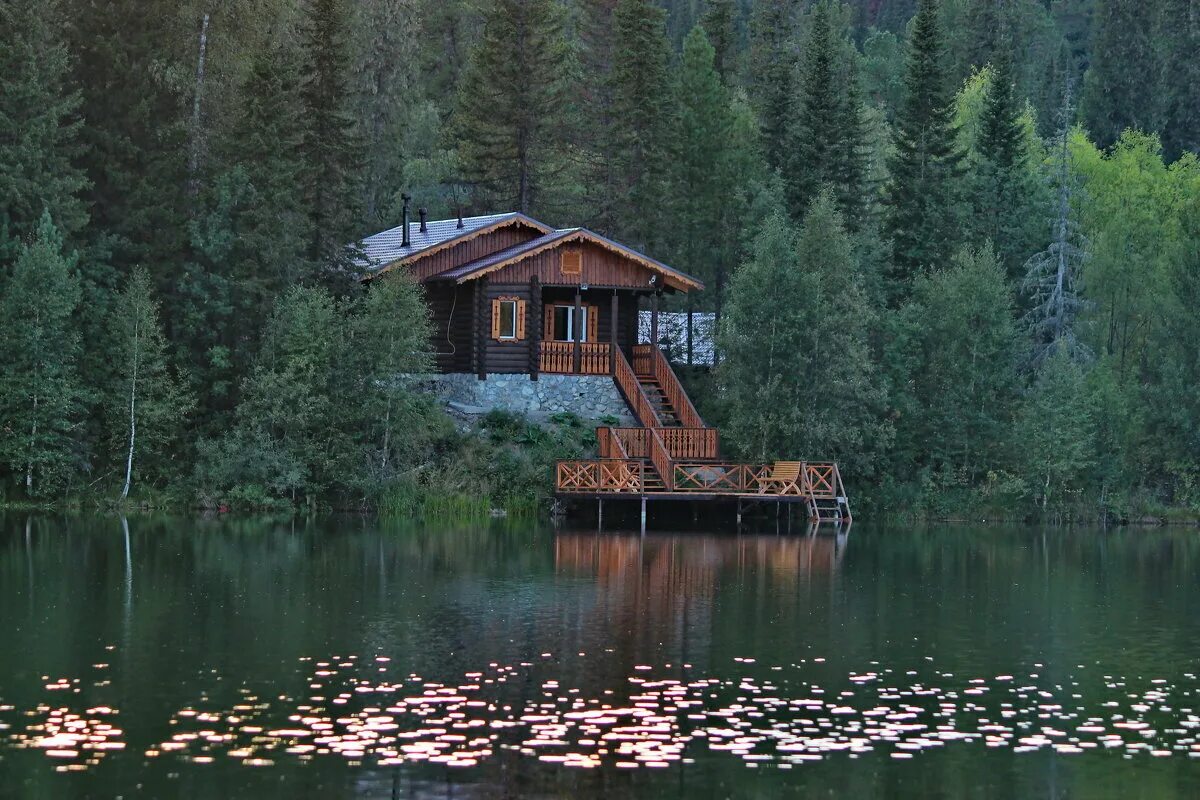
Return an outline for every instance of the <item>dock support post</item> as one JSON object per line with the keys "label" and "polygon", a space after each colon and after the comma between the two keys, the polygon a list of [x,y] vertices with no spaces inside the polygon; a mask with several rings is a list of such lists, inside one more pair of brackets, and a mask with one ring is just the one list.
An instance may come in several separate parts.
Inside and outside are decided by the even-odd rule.
{"label": "dock support post", "polygon": [[597,501],[598,505],[598,530],[602,532],[603,526],[603,499],[599,497]]}
{"label": "dock support post", "polygon": [[739,498],[737,501],[737,528],[740,533],[742,525],[743,515],[742,500]]}
{"label": "dock support post", "polygon": [[646,498],[643,494],[641,498],[640,523],[640,533],[645,536],[647,521],[647,503]]}

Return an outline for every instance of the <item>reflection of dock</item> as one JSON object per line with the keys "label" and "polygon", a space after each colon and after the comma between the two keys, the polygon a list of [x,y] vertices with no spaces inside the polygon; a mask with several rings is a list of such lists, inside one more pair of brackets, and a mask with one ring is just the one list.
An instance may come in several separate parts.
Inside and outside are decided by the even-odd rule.
{"label": "reflection of dock", "polygon": [[660,586],[683,584],[690,590],[699,589],[702,593],[725,573],[742,577],[749,571],[764,574],[782,583],[799,581],[802,577],[837,573],[845,553],[849,531],[847,527],[830,531],[831,535],[810,535],[802,538],[770,536],[738,536],[699,534],[663,535],[626,535],[587,533],[560,533],[555,540],[555,559],[557,572],[595,576],[601,584],[634,582],[641,576]]}

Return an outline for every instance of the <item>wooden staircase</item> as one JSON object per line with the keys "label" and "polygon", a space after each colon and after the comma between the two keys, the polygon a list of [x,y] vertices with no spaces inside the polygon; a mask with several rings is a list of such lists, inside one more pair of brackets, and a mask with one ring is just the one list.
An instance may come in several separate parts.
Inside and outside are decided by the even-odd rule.
{"label": "wooden staircase", "polygon": [[668,395],[658,378],[652,375],[637,375],[638,381],[650,402],[661,427],[684,427],[678,411],[675,408]]}

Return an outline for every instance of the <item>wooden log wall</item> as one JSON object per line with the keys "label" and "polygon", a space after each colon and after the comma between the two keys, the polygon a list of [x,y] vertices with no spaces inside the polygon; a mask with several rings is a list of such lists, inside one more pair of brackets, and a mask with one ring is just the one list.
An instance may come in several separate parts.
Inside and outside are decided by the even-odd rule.
{"label": "wooden log wall", "polygon": [[473,372],[472,353],[474,344],[471,338],[474,296],[474,287],[470,285],[455,286],[450,284],[425,284],[426,301],[430,311],[432,328],[431,347],[435,357],[435,367],[440,372]]}

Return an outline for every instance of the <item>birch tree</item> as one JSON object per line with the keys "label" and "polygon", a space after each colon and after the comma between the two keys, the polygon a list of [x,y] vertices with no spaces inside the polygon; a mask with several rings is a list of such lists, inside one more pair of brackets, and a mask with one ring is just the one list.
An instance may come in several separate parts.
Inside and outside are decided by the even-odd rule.
{"label": "birch tree", "polygon": [[121,445],[123,479],[120,500],[128,498],[136,470],[139,475],[168,474],[161,468],[170,458],[170,448],[181,431],[183,419],[192,410],[193,402],[169,367],[167,343],[159,321],[158,303],[154,297],[149,273],[142,267],[134,271],[124,291],[117,296],[110,318],[110,333],[114,347],[114,382],[108,398],[109,427],[112,439]]}
{"label": "birch tree", "polygon": [[78,426],[83,409],[83,390],[76,371],[80,345],[72,319],[80,300],[81,292],[72,257],[64,256],[62,237],[46,211],[42,217],[33,241],[23,246],[0,300],[0,459],[15,474],[20,474],[26,497],[45,496],[64,483],[78,455]]}

